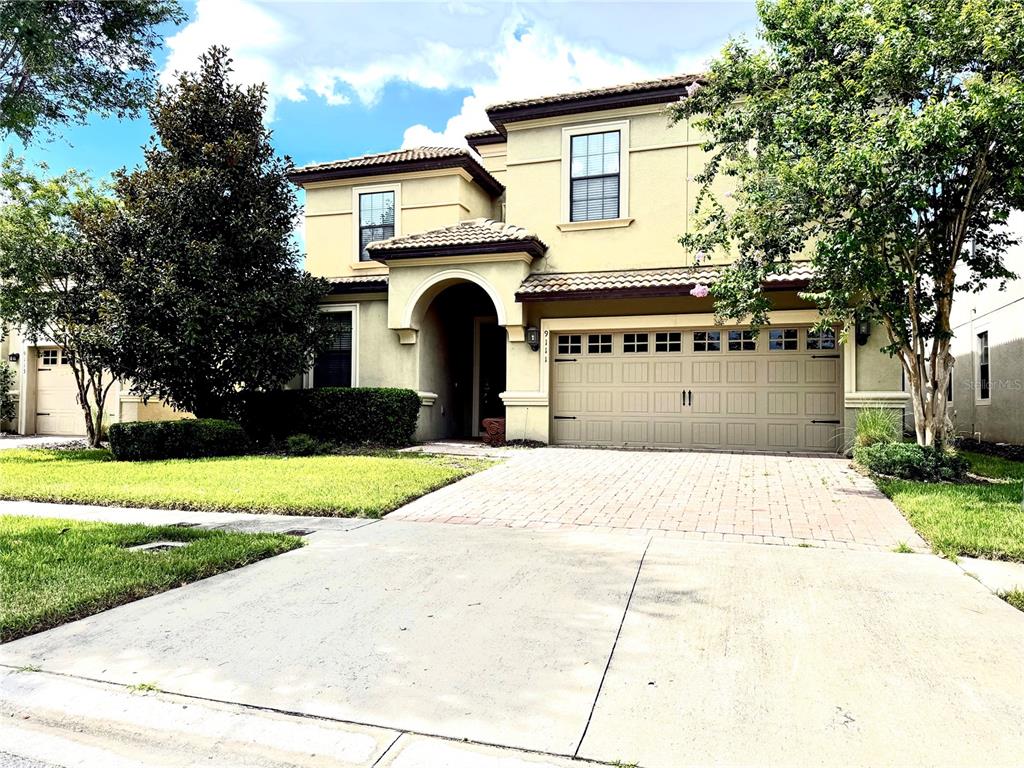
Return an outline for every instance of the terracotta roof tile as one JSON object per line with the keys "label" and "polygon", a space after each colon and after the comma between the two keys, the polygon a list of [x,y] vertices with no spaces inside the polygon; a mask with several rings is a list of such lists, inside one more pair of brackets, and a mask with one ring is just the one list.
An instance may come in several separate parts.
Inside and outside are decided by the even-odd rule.
{"label": "terracotta roof tile", "polygon": [[421,147],[374,154],[370,154],[336,161],[311,164],[295,168],[289,175],[293,182],[301,183],[338,178],[350,178],[408,171],[463,167],[485,189],[493,195],[499,195],[504,188],[480,163],[476,156],[465,148],[451,147]]}
{"label": "terracotta roof tile", "polygon": [[488,114],[497,113],[537,106],[586,101],[599,98],[619,96],[630,96],[647,93],[653,93],[683,88],[704,76],[699,74],[684,74],[599,88],[539,96],[534,98],[514,100],[496,104],[487,107]]}
{"label": "terracotta roof tile", "polygon": [[333,295],[387,290],[388,284],[388,275],[357,275],[331,278],[327,281],[331,284],[328,294]]}
{"label": "terracotta roof tile", "polygon": [[[525,278],[516,295],[521,300],[542,299],[557,296],[568,296],[572,294],[645,292],[666,295],[681,293],[696,284],[713,284],[722,274],[724,266],[707,265],[701,266],[655,269],[591,272],[557,273],[534,273]],[[813,274],[809,264],[794,264],[786,274],[774,275],[766,281],[766,285],[786,285],[807,283]]]}
{"label": "terracotta roof tile", "polygon": [[368,252],[375,257],[386,257],[408,251],[420,251],[481,246],[510,246],[504,250],[522,249],[536,251],[538,256],[548,248],[535,234],[519,226],[484,218],[478,218],[464,221],[449,227],[373,242],[367,245]]}

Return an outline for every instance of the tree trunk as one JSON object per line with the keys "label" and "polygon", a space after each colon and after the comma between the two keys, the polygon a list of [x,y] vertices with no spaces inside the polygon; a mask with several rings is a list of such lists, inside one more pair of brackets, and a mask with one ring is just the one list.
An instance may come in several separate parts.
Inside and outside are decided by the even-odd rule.
{"label": "tree trunk", "polygon": [[954,360],[949,352],[949,340],[934,343],[931,354],[926,356],[906,347],[900,353],[911,395],[916,438],[918,445],[942,448],[950,439],[947,416],[947,389],[953,366]]}

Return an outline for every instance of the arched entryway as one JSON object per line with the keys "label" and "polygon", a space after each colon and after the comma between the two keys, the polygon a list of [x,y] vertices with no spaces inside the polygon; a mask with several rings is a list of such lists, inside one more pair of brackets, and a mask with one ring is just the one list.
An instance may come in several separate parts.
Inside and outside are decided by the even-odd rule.
{"label": "arched entryway", "polygon": [[428,439],[477,437],[481,432],[481,421],[485,418],[504,418],[504,407],[500,397],[506,386],[507,332],[499,323],[498,311],[488,293],[478,284],[469,281],[450,284],[439,291],[424,310],[419,325],[418,342],[420,390],[437,394],[437,398],[424,415],[428,422],[422,431]]}

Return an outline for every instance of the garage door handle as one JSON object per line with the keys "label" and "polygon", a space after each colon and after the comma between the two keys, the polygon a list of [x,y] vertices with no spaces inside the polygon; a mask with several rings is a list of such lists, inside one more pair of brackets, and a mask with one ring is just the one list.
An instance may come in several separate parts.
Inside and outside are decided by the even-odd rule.
{"label": "garage door handle", "polygon": [[840,420],[812,420],[811,423],[814,424],[835,424],[837,425],[841,423]]}
{"label": "garage door handle", "polygon": [[47,416],[51,415],[49,412],[43,413],[36,412],[36,416]]}
{"label": "garage door handle", "polygon": [[553,361],[557,363],[560,362],[575,362],[578,360],[574,358],[557,358]]}
{"label": "garage door handle", "polygon": [[688,406],[692,406],[693,399],[692,394],[692,390],[688,390]]}
{"label": "garage door handle", "polygon": [[559,416],[557,415],[553,417],[556,420],[574,420],[578,417],[572,416]]}
{"label": "garage door handle", "polygon": [[824,358],[833,359],[837,359],[841,356],[838,354],[826,354],[822,355],[820,354],[816,354],[811,356],[812,359],[819,359]]}

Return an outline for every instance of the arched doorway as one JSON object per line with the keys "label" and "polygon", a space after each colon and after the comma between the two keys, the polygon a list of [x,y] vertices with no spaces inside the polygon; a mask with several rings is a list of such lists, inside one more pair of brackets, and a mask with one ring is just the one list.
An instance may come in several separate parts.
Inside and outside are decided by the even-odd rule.
{"label": "arched doorway", "polygon": [[481,421],[485,418],[504,418],[504,406],[499,396],[506,388],[507,333],[499,323],[497,310],[489,295],[476,283],[460,282],[448,286],[437,293],[423,312],[417,343],[419,347],[420,390],[437,393],[437,399],[429,410],[426,436],[431,439],[454,438],[476,438],[481,432]]}

